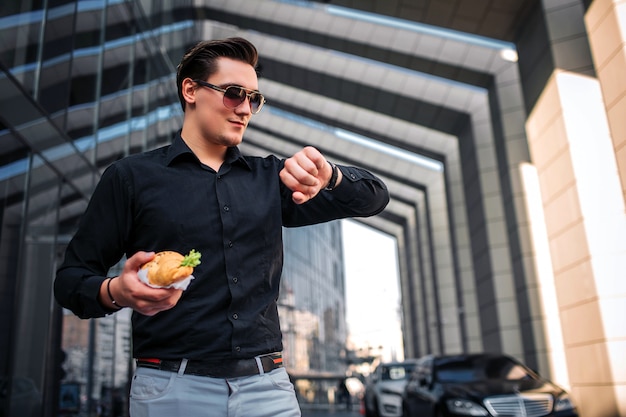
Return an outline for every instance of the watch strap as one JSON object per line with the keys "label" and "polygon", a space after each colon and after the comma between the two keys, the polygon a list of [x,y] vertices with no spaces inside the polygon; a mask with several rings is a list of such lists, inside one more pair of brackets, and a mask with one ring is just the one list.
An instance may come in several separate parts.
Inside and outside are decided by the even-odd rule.
{"label": "watch strap", "polygon": [[332,172],[331,177],[328,183],[325,187],[324,189],[328,191],[332,191],[335,187],[337,182],[338,176],[338,167],[333,163],[329,161],[327,161],[331,167],[332,168]]}

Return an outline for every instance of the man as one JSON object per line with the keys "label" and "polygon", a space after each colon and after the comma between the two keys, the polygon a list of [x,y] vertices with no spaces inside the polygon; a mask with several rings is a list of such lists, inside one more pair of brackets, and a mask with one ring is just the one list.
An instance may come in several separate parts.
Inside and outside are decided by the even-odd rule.
{"label": "man", "polygon": [[[336,167],[314,147],[306,147],[288,159],[243,156],[237,148],[252,115],[261,110],[265,100],[258,90],[256,47],[241,37],[199,43],[185,54],[177,70],[177,85],[184,116],[182,129],[171,145],[117,161],[104,171],[55,279],[55,295],[59,303],[83,318],[100,317],[125,307],[133,308],[133,354],[138,364],[131,388],[130,409],[132,416],[212,416],[271,417],[300,415],[294,389],[282,364],[282,341],[276,304],[283,261],[282,228],[307,225],[353,216],[372,216],[382,211],[390,199],[385,185],[371,173],[354,167]],[[202,254],[201,263],[194,269],[194,279],[186,290],[150,287],[139,280],[136,272],[159,251],[172,250],[185,254],[193,249]],[[128,257],[119,276],[107,277],[108,270],[124,256]]]}

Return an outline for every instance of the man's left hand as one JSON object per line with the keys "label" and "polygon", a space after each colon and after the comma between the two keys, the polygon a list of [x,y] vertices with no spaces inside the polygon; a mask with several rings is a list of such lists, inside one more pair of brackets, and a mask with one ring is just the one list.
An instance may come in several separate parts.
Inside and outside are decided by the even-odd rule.
{"label": "man's left hand", "polygon": [[[323,155],[315,148],[311,146],[307,146],[286,160],[283,168],[279,174],[282,182],[292,191],[292,199],[297,204],[303,204],[318,194],[320,190],[326,186],[330,180],[332,173],[332,168]],[[341,178],[340,170],[337,185]]]}

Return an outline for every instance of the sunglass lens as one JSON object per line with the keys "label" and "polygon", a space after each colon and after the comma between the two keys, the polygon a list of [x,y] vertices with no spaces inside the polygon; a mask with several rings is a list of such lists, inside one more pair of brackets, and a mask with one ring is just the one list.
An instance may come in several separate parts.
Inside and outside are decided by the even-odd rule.
{"label": "sunglass lens", "polygon": [[230,107],[236,107],[240,105],[244,101],[246,97],[246,92],[241,87],[229,86],[224,93],[224,97],[229,103]]}
{"label": "sunglass lens", "polygon": [[257,93],[252,93],[250,96],[250,102],[251,108],[253,113],[257,113],[262,105],[262,103],[263,99],[261,94]]}

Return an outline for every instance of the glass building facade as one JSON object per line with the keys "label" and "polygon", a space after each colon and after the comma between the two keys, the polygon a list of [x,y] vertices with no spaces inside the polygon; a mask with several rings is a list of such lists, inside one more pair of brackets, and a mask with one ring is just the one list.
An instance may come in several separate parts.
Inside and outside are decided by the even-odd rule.
{"label": "glass building facade", "polygon": [[[186,45],[180,40],[190,38],[191,22],[183,18],[168,22],[164,19],[169,13],[143,10],[140,3],[119,1],[76,1],[28,2],[6,1],[0,7],[0,159],[0,257],[0,296],[2,308],[2,341],[0,345],[0,371],[3,387],[2,409],[5,415],[57,415],[61,393],[66,400],[62,408],[73,411],[80,395],[95,388],[105,375],[97,371],[101,357],[95,353],[97,328],[106,324],[72,325],[73,332],[64,332],[63,312],[51,297],[54,272],[103,168],[120,157],[167,143],[182,121],[174,83],[174,68],[165,50],[179,56]],[[81,375],[63,375],[78,360],[93,368]],[[62,337],[74,333],[67,351],[62,348]],[[83,385],[78,392],[74,386],[58,384],[70,379]],[[102,351],[115,352],[104,347],[111,343],[100,339]]]}
{"label": "glass building facade", "polygon": [[346,367],[346,338],[345,285],[341,228],[337,221],[326,224],[294,229],[285,229],[284,237],[285,247],[285,263],[281,285],[281,300],[280,310],[284,344],[286,366],[295,375],[305,376],[320,373],[343,375]]}
{"label": "glass building facade", "polygon": [[[81,320],[61,309],[53,300],[52,289],[54,274],[101,172],[113,161],[130,154],[168,144],[181,125],[182,115],[175,85],[175,66],[186,49],[200,39],[233,35],[231,28],[196,22],[191,2],[148,2],[113,0],[91,1],[55,1],[3,1],[0,8],[0,318],[0,416],[48,416],[99,411],[103,415],[127,415],[126,393],[132,365],[130,356],[130,312],[126,311],[97,320]],[[304,231],[285,231],[288,244],[285,289],[285,321],[293,354],[285,352],[290,367],[307,372],[319,369],[336,369],[345,339],[344,302],[342,261],[335,248],[317,241],[341,242],[339,224],[327,224]],[[308,331],[300,332],[300,326],[288,317],[305,317],[312,323]],[[312,263],[297,254],[300,249],[316,254]],[[309,280],[309,288],[298,289],[301,280]],[[311,290],[312,296],[299,293]]]}

